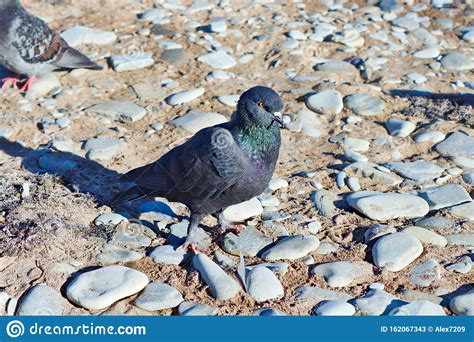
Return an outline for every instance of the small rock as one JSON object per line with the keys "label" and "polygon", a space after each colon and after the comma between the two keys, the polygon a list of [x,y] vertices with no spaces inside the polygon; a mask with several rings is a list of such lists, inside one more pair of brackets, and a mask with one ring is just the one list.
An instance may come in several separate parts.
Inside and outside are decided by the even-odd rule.
{"label": "small rock", "polygon": [[213,69],[219,69],[223,70],[228,69],[234,67],[237,63],[233,57],[227,53],[223,51],[216,51],[218,52],[213,52],[206,55],[200,56],[197,61],[210,65]]}
{"label": "small rock", "polygon": [[133,71],[141,69],[146,68],[154,64],[154,61],[151,53],[145,52],[138,53],[127,55],[115,55],[110,58],[110,62],[113,68],[117,72]]}
{"label": "small rock", "polygon": [[173,287],[167,284],[157,282],[153,282],[148,284],[140,294],[134,301],[133,304],[141,309],[149,311],[154,311],[177,307],[183,301],[183,297],[179,291]]}
{"label": "small rock", "polygon": [[472,200],[468,193],[461,185],[455,184],[446,185],[434,188],[418,191],[418,195],[426,201],[429,205],[429,210],[436,210],[444,208],[450,207],[467,202],[471,202]]}
{"label": "small rock", "polygon": [[330,287],[343,287],[351,285],[355,281],[357,281],[361,278],[368,276],[372,274],[372,268],[370,264],[363,262],[340,261],[334,262],[317,265],[311,270],[311,274],[324,278]]}
{"label": "small rock", "polygon": [[265,236],[258,230],[250,226],[249,226],[244,229],[237,235],[230,233],[226,234],[223,239],[223,248],[227,253],[238,256],[240,255],[245,256],[256,256],[258,252],[262,250],[266,246],[272,243],[271,239]]}
{"label": "small rock", "polygon": [[166,98],[166,101],[169,105],[174,106],[183,104],[191,101],[201,96],[205,93],[205,89],[202,87],[198,88],[186,90],[178,93],[173,94]]}
{"label": "small rock", "polygon": [[263,302],[269,300],[278,298],[283,296],[284,292],[283,287],[278,279],[273,272],[266,267],[260,266],[254,268],[248,272],[247,277],[247,290],[250,295],[258,302]]}
{"label": "small rock", "polygon": [[427,229],[415,226],[411,226],[404,229],[403,232],[409,234],[413,236],[422,242],[428,244],[436,245],[441,247],[445,247],[447,244],[447,239],[442,236],[434,232]]}
{"label": "small rock", "polygon": [[206,304],[195,303],[184,301],[178,307],[178,312],[180,316],[216,316],[218,313],[218,309]]}
{"label": "small rock", "polygon": [[86,109],[86,112],[101,113],[111,117],[115,120],[126,123],[129,122],[135,122],[144,118],[147,114],[147,110],[144,108],[133,103],[127,102],[120,102],[114,101],[95,105]]}
{"label": "small rock", "polygon": [[354,306],[346,302],[334,300],[332,301],[325,301],[321,302],[313,309],[316,315],[321,316],[351,316],[355,314],[355,310]]}
{"label": "small rock", "polygon": [[397,272],[403,269],[420,256],[423,251],[423,247],[419,240],[408,234],[402,232],[400,233],[395,233],[383,236],[373,245],[372,253],[375,265],[379,267],[385,267],[388,271]]}
{"label": "small rock", "polygon": [[416,266],[410,271],[409,276],[410,281],[414,284],[421,287],[426,287],[430,286],[434,282],[441,278],[441,273],[439,265],[437,261],[433,259],[429,259],[429,260],[423,263]]}
{"label": "small rock", "polygon": [[65,305],[65,301],[59,292],[45,284],[40,284],[32,287],[23,295],[16,309],[16,315],[23,316],[59,316],[63,315]]}
{"label": "small rock", "polygon": [[406,137],[410,135],[416,128],[416,127],[412,122],[392,118],[387,121],[387,128],[389,132],[392,136],[399,137]]}
{"label": "small rock", "polygon": [[305,257],[305,256],[314,251],[319,247],[319,241],[316,237],[309,235],[299,235],[297,236],[289,236],[281,238],[277,241],[275,245],[271,247],[261,254],[262,259],[267,261],[271,261],[285,259],[293,260]]}
{"label": "small rock", "polygon": [[457,315],[474,316],[474,288],[468,292],[464,294],[455,296],[451,300],[449,304],[450,309]]}
{"label": "small rock", "polygon": [[342,95],[338,91],[332,90],[324,90],[316,94],[312,95],[307,99],[306,103],[309,109],[322,114],[337,114],[341,112],[343,108],[343,102]]}
{"label": "small rock", "polygon": [[221,114],[217,113],[206,112],[206,113],[193,111],[188,113],[169,122],[171,125],[183,128],[191,133],[195,133],[204,128],[227,122],[227,118]]}
{"label": "small rock", "polygon": [[186,252],[180,249],[176,249],[170,245],[162,245],[164,246],[159,246],[153,249],[149,256],[154,262],[158,263],[178,265],[182,263],[185,257]]}
{"label": "small rock", "polygon": [[263,208],[260,201],[256,197],[249,200],[229,207],[224,210],[223,213],[225,219],[230,222],[242,222],[248,219],[254,217],[259,216],[263,213]]}
{"label": "small rock", "polygon": [[391,316],[444,316],[446,315],[442,307],[442,306],[436,304],[426,300],[416,300],[408,304],[403,305],[393,309],[388,315]]}
{"label": "small rock", "polygon": [[348,96],[344,99],[345,106],[356,114],[364,116],[372,116],[382,114],[385,108],[385,104],[383,100],[376,96],[368,94],[356,94]]}

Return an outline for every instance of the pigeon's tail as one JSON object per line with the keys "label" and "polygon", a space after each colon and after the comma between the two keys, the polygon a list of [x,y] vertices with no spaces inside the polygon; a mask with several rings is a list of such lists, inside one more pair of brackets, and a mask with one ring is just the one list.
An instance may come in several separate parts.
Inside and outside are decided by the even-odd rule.
{"label": "pigeon's tail", "polygon": [[139,187],[135,186],[132,186],[132,187],[128,189],[117,194],[113,199],[111,204],[114,206],[122,205],[128,202],[148,197],[148,195],[142,191]]}
{"label": "pigeon's tail", "polygon": [[61,68],[71,69],[75,69],[79,68],[83,69],[102,70],[103,68],[98,64],[89,59],[89,58],[75,49],[68,46],[59,60],[55,61],[55,65]]}

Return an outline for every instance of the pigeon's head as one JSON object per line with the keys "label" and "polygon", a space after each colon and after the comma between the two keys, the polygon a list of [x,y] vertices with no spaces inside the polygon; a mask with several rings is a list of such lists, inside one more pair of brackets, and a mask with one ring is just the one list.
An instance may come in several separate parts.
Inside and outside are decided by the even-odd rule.
{"label": "pigeon's head", "polygon": [[237,106],[237,113],[243,116],[254,124],[269,127],[273,125],[274,123],[278,125],[283,126],[282,116],[281,111],[283,107],[283,103],[279,95],[275,91],[270,88],[261,86],[256,86],[244,92],[239,99]]}

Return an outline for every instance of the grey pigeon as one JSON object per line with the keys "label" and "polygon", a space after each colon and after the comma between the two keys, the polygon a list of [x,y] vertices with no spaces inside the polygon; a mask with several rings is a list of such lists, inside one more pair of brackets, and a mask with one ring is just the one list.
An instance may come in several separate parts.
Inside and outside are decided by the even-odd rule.
{"label": "grey pigeon", "polygon": [[[67,69],[84,68],[98,70],[103,68],[78,51],[69,46],[58,34],[51,30],[45,22],[27,12],[22,6],[19,0],[0,0],[0,64],[20,75],[25,75],[29,77],[21,91],[27,91],[31,84],[35,79],[58,69]],[[17,78],[6,78],[3,83],[4,88],[11,82],[15,84],[21,81]]]}
{"label": "grey pigeon", "polygon": [[217,213],[229,206],[243,202],[260,194],[264,191],[272,177],[278,157],[281,141],[280,128],[283,124],[281,114],[283,103],[278,94],[270,88],[258,86],[248,90],[241,95],[231,121],[203,129],[198,132],[185,143],[169,151],[156,162],[133,170],[123,175],[122,180],[134,183],[133,187],[118,195],[114,203],[123,203],[129,200],[150,196],[166,198],[171,201],[184,203],[191,210],[191,217],[188,229],[188,236],[183,246],[195,245],[197,228],[204,215]]}

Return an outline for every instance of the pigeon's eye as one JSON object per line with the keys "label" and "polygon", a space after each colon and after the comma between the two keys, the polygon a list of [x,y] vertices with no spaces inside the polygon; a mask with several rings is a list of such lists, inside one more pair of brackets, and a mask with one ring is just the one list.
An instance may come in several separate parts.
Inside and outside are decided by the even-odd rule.
{"label": "pigeon's eye", "polygon": [[265,108],[266,106],[264,102],[262,101],[261,100],[258,104],[259,107],[261,108]]}

